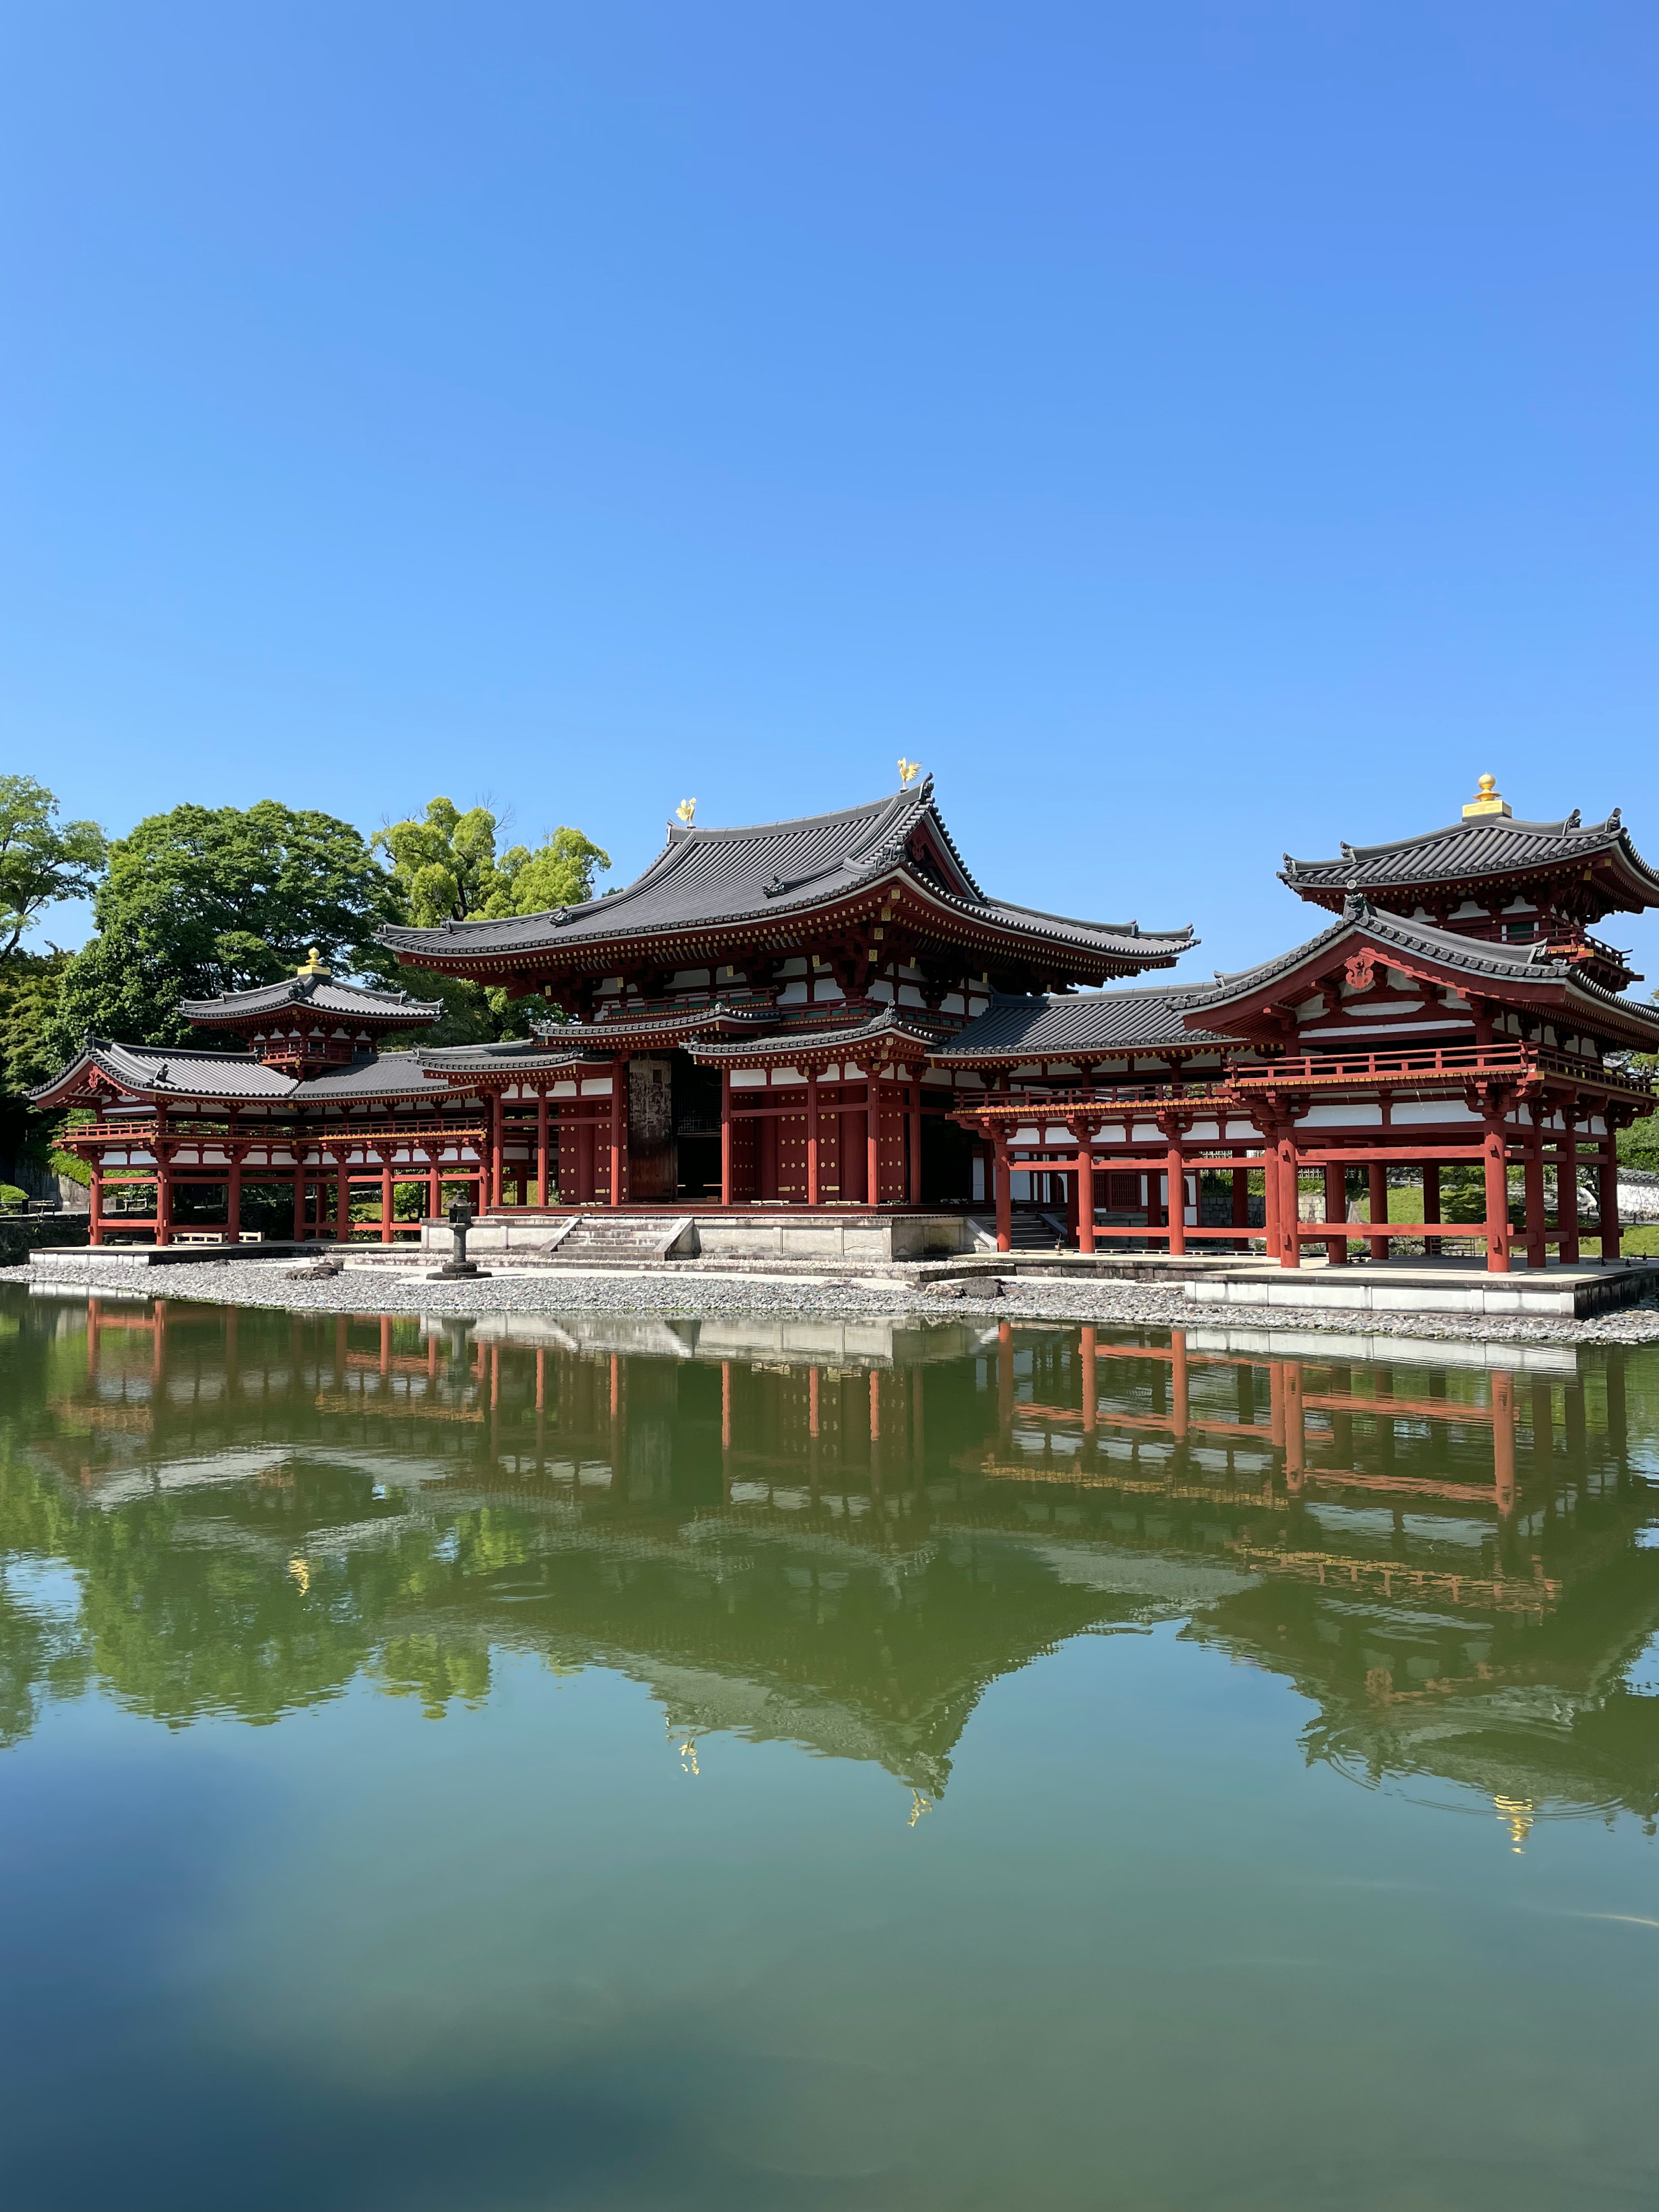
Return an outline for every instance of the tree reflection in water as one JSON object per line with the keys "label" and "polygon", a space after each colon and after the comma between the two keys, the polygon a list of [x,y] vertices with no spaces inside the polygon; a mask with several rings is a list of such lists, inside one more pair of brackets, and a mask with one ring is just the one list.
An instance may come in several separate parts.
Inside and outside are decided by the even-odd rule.
{"label": "tree reflection in water", "polygon": [[965,1722],[987,1685],[1071,1637],[1177,1619],[1186,1635],[1289,1678],[1311,1703],[1307,1755],[1432,1799],[1437,1780],[1478,1793],[1517,1843],[1547,1814],[1659,1811],[1659,1689],[1635,1665],[1659,1620],[1659,1553],[1647,1548],[1659,1424],[1659,1359],[1648,1353],[1440,1346],[1396,1341],[1378,1365],[1359,1340],[1302,1339],[1293,1357],[1266,1334],[720,1319],[652,1322],[287,1316],[164,1299],[13,1296],[6,1308],[0,1446],[0,1730],[18,1741],[46,1700],[94,1685],[173,1727],[213,1713],[259,1724],[367,1680],[437,1716],[489,1696],[492,1652],[534,1651],[561,1671],[603,1663],[649,1686],[690,1770],[699,1735],[723,1729],[881,1764],[913,1790],[915,1819],[945,1790]]}

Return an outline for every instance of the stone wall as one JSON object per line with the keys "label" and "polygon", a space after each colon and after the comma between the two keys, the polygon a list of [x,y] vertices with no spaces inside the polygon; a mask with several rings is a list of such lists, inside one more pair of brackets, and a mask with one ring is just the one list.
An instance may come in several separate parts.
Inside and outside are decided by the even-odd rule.
{"label": "stone wall", "polygon": [[24,1264],[32,1251],[43,1249],[88,1246],[89,1241],[88,1216],[0,1216],[0,1266],[12,1267]]}

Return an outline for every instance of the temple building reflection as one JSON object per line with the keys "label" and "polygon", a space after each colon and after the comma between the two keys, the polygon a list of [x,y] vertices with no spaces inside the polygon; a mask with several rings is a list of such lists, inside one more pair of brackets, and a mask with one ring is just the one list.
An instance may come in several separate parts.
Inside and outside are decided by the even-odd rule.
{"label": "temple building reflection", "polygon": [[171,1723],[217,1712],[261,1720],[368,1677],[436,1712],[486,1696],[502,1654],[532,1653],[561,1669],[605,1663],[646,1684],[682,1748],[716,1728],[880,1763],[928,1803],[945,1788],[967,1718],[988,1686],[1077,1634],[1164,1623],[1289,1681],[1309,1704],[1304,1748],[1366,1784],[1477,1792],[1509,1840],[1553,1812],[1659,1813],[1659,1698],[1639,1663],[1659,1624],[1659,1557],[1652,1549],[1659,1366],[1651,1355],[1536,1346],[1458,1346],[1215,1330],[1113,1332],[1021,1324],[854,1322],[723,1316],[673,1320],[287,1315],[164,1299],[53,1297],[21,1302],[8,1361],[0,1542],[13,1558],[65,1560],[79,1577],[79,1618],[43,1638],[39,1619],[8,1599],[0,1625],[8,1729],[24,1733],[39,1699],[99,1680]]}

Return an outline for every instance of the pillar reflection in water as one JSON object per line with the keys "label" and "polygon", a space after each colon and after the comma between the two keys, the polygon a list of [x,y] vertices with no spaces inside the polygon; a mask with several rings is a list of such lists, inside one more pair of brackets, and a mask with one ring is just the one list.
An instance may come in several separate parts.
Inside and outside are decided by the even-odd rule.
{"label": "pillar reflection in water", "polygon": [[[1659,1701],[1605,1683],[1659,1621],[1659,1556],[1638,1541],[1654,1501],[1632,1455],[1625,1355],[1527,1350],[1528,1367],[1475,1366],[1401,1340],[1388,1368],[1334,1337],[1328,1358],[1285,1357],[1219,1332],[1073,1329],[1018,1322],[854,1323],[281,1314],[100,1297],[27,1310],[13,1396],[39,1405],[31,1462],[80,1501],[93,1584],[117,1556],[94,1539],[108,1516],[146,1517],[156,1536],[123,1554],[196,1593],[189,1602],[122,1602],[130,1632],[110,1663],[142,1666],[131,1686],[208,1679],[214,1670],[168,1639],[204,1638],[258,1655],[227,1698],[250,1716],[334,1691],[358,1671],[416,1687],[429,1711],[487,1692],[495,1643],[539,1644],[553,1665],[583,1666],[621,1650],[655,1682],[678,1726],[725,1725],[762,1680],[799,1717],[936,1798],[984,1685],[1081,1631],[1164,1618],[1293,1679],[1315,1706],[1310,1748],[1372,1773],[1421,1766],[1535,1807],[1552,1758],[1562,1801],[1659,1808]],[[1567,1717],[1508,1758],[1506,1697]],[[704,1685],[687,1707],[685,1668]]]}

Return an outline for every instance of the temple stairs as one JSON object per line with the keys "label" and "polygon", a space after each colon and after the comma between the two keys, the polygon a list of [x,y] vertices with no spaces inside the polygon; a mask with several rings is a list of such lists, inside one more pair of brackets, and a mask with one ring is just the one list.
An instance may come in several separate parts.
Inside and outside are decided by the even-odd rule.
{"label": "temple stairs", "polygon": [[574,1217],[552,1229],[544,1238],[514,1255],[515,1259],[540,1263],[590,1266],[611,1263],[632,1265],[665,1259],[691,1226],[692,1216],[665,1219],[659,1216],[641,1218],[603,1213]]}
{"label": "temple stairs", "polygon": [[[1059,1247],[1069,1249],[1072,1240],[1064,1216],[1032,1207],[1015,1206],[1011,1212],[1011,1250],[1015,1252],[1052,1253]],[[995,1250],[997,1247],[995,1217],[992,1213],[970,1217],[976,1249]]]}

